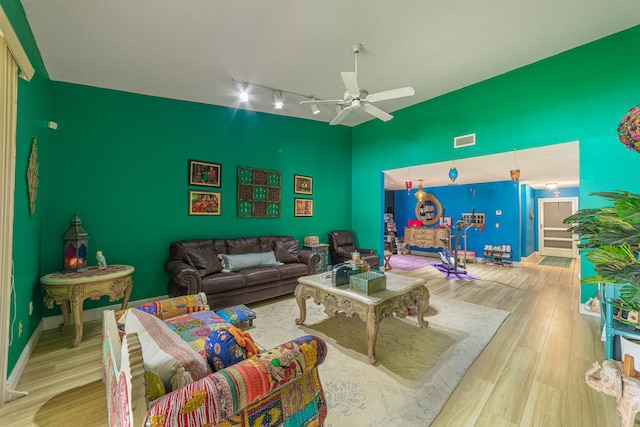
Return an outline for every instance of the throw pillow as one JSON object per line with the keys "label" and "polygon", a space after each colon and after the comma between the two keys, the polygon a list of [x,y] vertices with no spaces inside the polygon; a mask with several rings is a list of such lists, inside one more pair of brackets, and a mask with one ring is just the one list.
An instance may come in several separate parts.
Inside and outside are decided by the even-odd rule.
{"label": "throw pillow", "polygon": [[211,368],[214,372],[219,371],[227,367],[246,359],[246,352],[237,342],[235,338],[230,332],[225,329],[220,329],[212,332],[207,338],[205,346],[207,359]]}
{"label": "throw pillow", "polygon": [[171,379],[183,368],[194,381],[198,380],[210,374],[211,370],[206,360],[178,335],[169,328],[163,321],[152,315],[143,311],[135,309],[131,309],[126,312],[125,327],[125,333],[137,333],[141,346],[145,369],[154,371],[159,375],[163,382],[166,390],[172,390]]}
{"label": "throw pillow", "polygon": [[145,370],[144,374],[145,384],[145,388],[146,398],[147,402],[151,402],[161,397],[166,393],[163,381],[160,377],[156,372],[152,371]]}
{"label": "throw pillow", "polygon": [[223,264],[224,270],[235,272],[250,268],[261,267],[277,266],[278,262],[273,251],[268,252],[240,254],[220,254],[219,257]]}
{"label": "throw pillow", "polygon": [[256,313],[244,304],[239,305],[223,309],[216,311],[216,314],[229,323],[233,325],[247,321],[251,321],[256,318]]}
{"label": "throw pillow", "polygon": [[275,241],[275,251],[276,257],[279,262],[286,263],[295,263],[299,262],[299,240],[293,241]]}
{"label": "throw pillow", "polygon": [[221,272],[223,268],[214,249],[208,246],[204,246],[196,249],[189,249],[185,250],[188,259],[190,264],[199,271],[200,276],[204,277],[208,275]]}

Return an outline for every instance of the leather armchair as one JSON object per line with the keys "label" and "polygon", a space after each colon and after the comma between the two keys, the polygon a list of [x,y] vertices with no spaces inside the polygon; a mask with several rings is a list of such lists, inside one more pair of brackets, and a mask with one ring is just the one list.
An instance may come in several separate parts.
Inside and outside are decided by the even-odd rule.
{"label": "leather armchair", "polygon": [[358,248],[356,244],[355,239],[351,231],[345,230],[336,230],[338,231],[333,231],[328,234],[329,247],[329,251],[332,264],[334,265],[348,261],[352,258],[352,252],[358,251],[361,255],[361,258],[367,262],[372,269],[380,269],[380,260],[379,256],[375,254],[374,250],[368,249]]}

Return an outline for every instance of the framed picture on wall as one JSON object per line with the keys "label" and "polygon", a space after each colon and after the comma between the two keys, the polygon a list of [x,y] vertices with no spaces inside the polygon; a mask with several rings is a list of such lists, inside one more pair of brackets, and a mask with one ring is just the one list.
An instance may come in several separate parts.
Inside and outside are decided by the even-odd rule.
{"label": "framed picture on wall", "polygon": [[313,216],[313,200],[311,199],[296,198],[294,201],[294,216],[299,217],[309,217]]}
{"label": "framed picture on wall", "polygon": [[297,194],[312,195],[313,189],[313,178],[308,176],[294,175],[294,193]]}
{"label": "framed picture on wall", "polygon": [[219,164],[195,160],[189,159],[188,163],[189,179],[189,185],[197,185],[215,187],[221,187],[221,165]]}
{"label": "framed picture on wall", "polygon": [[189,190],[188,201],[188,214],[196,216],[200,215],[217,216],[221,215],[221,193],[217,192]]}

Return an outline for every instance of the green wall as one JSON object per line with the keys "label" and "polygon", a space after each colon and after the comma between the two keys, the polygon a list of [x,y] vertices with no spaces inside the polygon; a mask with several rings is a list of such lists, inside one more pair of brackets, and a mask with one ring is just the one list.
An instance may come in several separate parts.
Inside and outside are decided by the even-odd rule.
{"label": "green wall", "polygon": [[[362,246],[381,247],[383,233],[380,214],[383,204],[383,190],[379,187],[362,187],[360,183],[380,180],[380,171],[406,166],[451,160],[454,156],[453,137],[476,132],[477,145],[456,150],[456,159],[580,140],[580,195],[581,207],[600,205],[603,201],[588,196],[591,192],[622,189],[640,193],[640,182],[637,178],[640,154],[629,151],[617,140],[616,125],[629,108],[639,103],[640,84],[637,75],[640,64],[640,57],[629,54],[629,47],[640,41],[640,25],[628,30],[491,79],[394,113],[395,118],[387,123],[371,121],[353,129],[353,184],[361,196],[353,202],[354,229],[363,239]],[[582,294],[583,301],[596,293],[594,288],[585,285]],[[583,259],[583,277],[591,266]],[[526,178],[526,165],[521,165],[522,173]]]}
{"label": "green wall", "polygon": [[[325,123],[133,94],[62,83],[52,83],[52,119],[58,123],[58,129],[52,133],[49,163],[46,227],[43,232],[43,271],[54,271],[61,268],[61,237],[75,213],[80,217],[89,236],[89,265],[96,265],[95,252],[102,249],[108,263],[130,264],[135,267],[132,300],[165,295],[168,277],[163,268],[171,241],[196,238],[238,237],[271,234],[286,234],[302,240],[305,235],[319,235],[324,242],[330,229],[351,227],[350,192],[350,128],[329,126]],[[236,177],[238,165],[282,172],[282,195],[280,219],[238,219],[236,215]],[[188,158],[222,164],[222,216],[187,216],[188,189],[212,189],[188,185]],[[293,217],[293,177],[295,173],[313,177],[314,217]],[[106,297],[98,303],[86,302],[85,307],[106,305]],[[45,317],[54,313],[45,309]]]}
{"label": "green wall", "polygon": [[[50,109],[50,82],[24,14],[21,4],[18,0],[0,0],[1,5],[32,64],[36,73],[30,82],[19,79],[18,86],[17,123],[16,138],[16,170],[14,206],[13,247],[13,271],[14,289],[9,301],[2,300],[2,304],[10,309],[10,345],[8,351],[8,374],[12,371],[33,332],[41,321],[43,309],[42,303],[43,295],[40,283],[41,244],[45,205],[43,201],[46,197],[47,190],[46,183],[47,159],[49,149],[49,131],[47,127]],[[37,149],[39,160],[39,186],[35,214],[30,216],[26,176],[29,156],[31,152],[31,141],[34,136],[37,140]],[[29,315],[29,304],[33,300],[34,312]],[[23,326],[23,334],[19,337],[19,326],[21,322]]]}

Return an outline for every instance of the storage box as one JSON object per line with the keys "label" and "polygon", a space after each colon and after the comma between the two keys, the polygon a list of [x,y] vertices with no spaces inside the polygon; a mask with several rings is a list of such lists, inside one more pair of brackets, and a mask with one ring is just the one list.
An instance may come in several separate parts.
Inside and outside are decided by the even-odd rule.
{"label": "storage box", "polygon": [[355,274],[350,277],[350,289],[369,295],[386,289],[386,276],[383,274],[379,274],[371,272],[364,272],[366,273]]}
{"label": "storage box", "polygon": [[304,244],[305,246],[318,245],[319,243],[319,237],[317,236],[305,236],[304,239]]}

